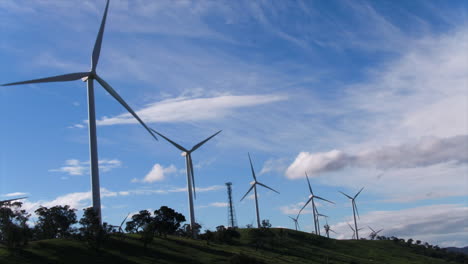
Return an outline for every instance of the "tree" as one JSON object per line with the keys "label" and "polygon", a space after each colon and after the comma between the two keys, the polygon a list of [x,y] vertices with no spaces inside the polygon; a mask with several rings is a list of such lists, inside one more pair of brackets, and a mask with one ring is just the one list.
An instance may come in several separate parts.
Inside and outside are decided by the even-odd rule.
{"label": "tree", "polygon": [[419,245],[421,244],[421,241],[420,240],[416,240],[416,244]]}
{"label": "tree", "polygon": [[22,202],[9,202],[3,204],[0,208],[0,241],[6,244],[7,247],[11,248],[15,248],[20,247],[26,245],[32,235],[31,229],[28,227],[27,222],[30,216],[26,211],[21,209]]}
{"label": "tree", "polygon": [[68,237],[72,232],[72,225],[77,224],[77,218],[75,213],[76,209],[72,209],[67,205],[63,206],[56,206],[49,208],[45,207],[41,207],[34,212],[38,215],[38,220],[36,226],[36,231],[39,238],[43,238],[47,239]]}
{"label": "tree", "polygon": [[132,216],[132,220],[126,223],[126,228],[124,229],[128,232],[132,233],[136,233],[140,232],[142,228],[153,220],[151,216],[151,213],[147,210],[142,210],[136,214]]}
{"label": "tree", "polygon": [[410,237],[407,241],[407,245],[410,246],[412,245],[414,240],[411,238]]}
{"label": "tree", "polygon": [[210,246],[210,242],[215,238],[215,233],[209,230],[205,230],[205,233],[199,235],[200,239],[205,240],[208,246],[209,244]]}
{"label": "tree", "polygon": [[161,206],[160,209],[154,211],[154,221],[158,232],[160,236],[164,235],[164,237],[167,237],[167,234],[174,234],[177,229],[181,226],[181,223],[186,221],[185,216],[166,206]]}
{"label": "tree", "polygon": [[83,209],[83,215],[79,222],[81,226],[79,229],[80,233],[84,239],[88,242],[88,245],[95,249],[99,249],[106,240],[108,239],[109,235],[112,231],[112,227],[104,222],[101,227],[99,220],[95,211],[92,207]]}

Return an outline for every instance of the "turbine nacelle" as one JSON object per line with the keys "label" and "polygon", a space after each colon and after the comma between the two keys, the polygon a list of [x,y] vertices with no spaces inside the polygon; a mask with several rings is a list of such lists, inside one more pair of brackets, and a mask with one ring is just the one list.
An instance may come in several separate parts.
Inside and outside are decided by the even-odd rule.
{"label": "turbine nacelle", "polygon": [[250,181],[250,185],[252,185],[256,184],[256,181],[252,181],[251,183]]}
{"label": "turbine nacelle", "polygon": [[187,152],[183,152],[182,151],[181,156],[185,157],[189,154]]}

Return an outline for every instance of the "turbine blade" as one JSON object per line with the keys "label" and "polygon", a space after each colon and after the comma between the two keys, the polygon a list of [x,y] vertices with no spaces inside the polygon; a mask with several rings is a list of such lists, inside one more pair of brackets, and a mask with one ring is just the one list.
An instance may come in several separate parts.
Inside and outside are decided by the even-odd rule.
{"label": "turbine blade", "polygon": [[325,201],[330,203],[335,204],[334,202],[328,200],[318,196],[312,196],[315,198]]}
{"label": "turbine blade", "polygon": [[309,198],[309,199],[305,204],[300,210],[298,213],[297,217],[296,218],[298,219],[300,214],[303,210],[312,200],[312,198]]}
{"label": "turbine blade", "polygon": [[249,152],[248,155],[251,168],[251,170],[254,180],[257,181],[255,173],[251,159]]}
{"label": "turbine blade", "polygon": [[150,128],[153,132],[157,134],[163,138],[174,146],[180,150],[188,153],[188,150],[187,150],[183,147],[171,140],[162,134],[151,128]]}
{"label": "turbine blade", "polygon": [[338,191],[347,197],[352,200],[353,198],[350,196],[340,191]]}
{"label": "turbine blade", "polygon": [[222,131],[223,130],[221,130],[217,132],[211,136],[197,144],[193,147],[191,147],[193,148],[189,151],[192,152],[199,148],[200,147],[212,138],[214,137]]}
{"label": "turbine blade", "polygon": [[115,98],[121,105],[137,119],[140,123],[151,135],[153,137],[157,140],[157,138],[147,125],[143,122],[140,118],[133,110],[121,97],[110,85],[97,75],[95,75],[95,78],[109,94]]}
{"label": "turbine blade", "polygon": [[377,234],[382,231],[384,230],[382,229],[381,229],[376,232],[374,233]]}
{"label": "turbine blade", "polygon": [[189,152],[187,155],[189,167],[190,167],[190,172],[192,180],[192,187],[194,195],[195,200],[196,198],[195,181],[194,176],[193,163],[191,158],[191,154]]}
{"label": "turbine blade", "polygon": [[129,212],[127,215],[121,223],[119,227],[119,230],[125,222],[128,217],[130,214]]}
{"label": "turbine blade", "polygon": [[104,13],[99,30],[95,43],[93,50],[92,57],[92,71],[94,72],[98,63],[99,58],[100,54],[102,41],[104,32],[105,25],[109,3],[109,0],[107,0],[107,1]]}
{"label": "turbine blade", "polygon": [[369,226],[368,227],[371,231],[375,233],[375,230],[373,229]]}
{"label": "turbine blade", "polygon": [[363,186],[360,191],[354,196],[354,199],[359,195],[364,188]]}
{"label": "turbine blade", "polygon": [[280,194],[280,193],[272,188],[265,185],[259,182],[257,182],[258,184],[275,192],[279,194]]}
{"label": "turbine blade", "polygon": [[61,75],[43,78],[30,80],[26,81],[16,82],[12,83],[2,84],[2,86],[7,86],[24,84],[37,83],[57,82],[68,81],[72,81],[80,79],[89,75],[89,72],[77,72],[79,73],[74,73]]}
{"label": "turbine blade", "polygon": [[328,230],[332,232],[336,234],[337,234],[334,230],[330,229]]}
{"label": "turbine blade", "polygon": [[247,192],[242,198],[240,201],[241,201],[251,192],[254,187],[256,183],[252,185],[251,186]]}
{"label": "turbine blade", "polygon": [[313,195],[313,191],[308,177],[307,172],[305,172],[306,177],[308,184],[309,189],[311,194]]}
{"label": "turbine blade", "polygon": [[25,199],[28,197],[19,197],[21,198],[17,198],[5,200],[0,201],[0,205],[2,205],[9,202],[23,199]]}
{"label": "turbine blade", "polygon": [[354,228],[348,223],[347,223],[350,228],[351,228],[353,232],[355,232]]}

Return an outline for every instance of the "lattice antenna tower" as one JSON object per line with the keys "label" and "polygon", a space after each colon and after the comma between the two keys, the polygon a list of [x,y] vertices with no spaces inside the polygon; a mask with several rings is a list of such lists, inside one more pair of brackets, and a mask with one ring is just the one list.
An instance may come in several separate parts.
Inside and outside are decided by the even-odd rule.
{"label": "lattice antenna tower", "polygon": [[232,194],[232,184],[231,182],[227,182],[226,184],[227,188],[228,198],[228,226],[231,227],[237,227],[237,222],[235,214],[235,211],[233,203]]}

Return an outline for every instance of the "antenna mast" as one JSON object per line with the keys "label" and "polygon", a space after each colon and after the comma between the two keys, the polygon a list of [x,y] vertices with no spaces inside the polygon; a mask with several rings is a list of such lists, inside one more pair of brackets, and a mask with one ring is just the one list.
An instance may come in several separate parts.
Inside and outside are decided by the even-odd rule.
{"label": "antenna mast", "polygon": [[233,204],[232,193],[232,184],[231,182],[227,182],[226,184],[227,188],[228,198],[228,227],[237,227],[237,223],[236,219],[235,212]]}

